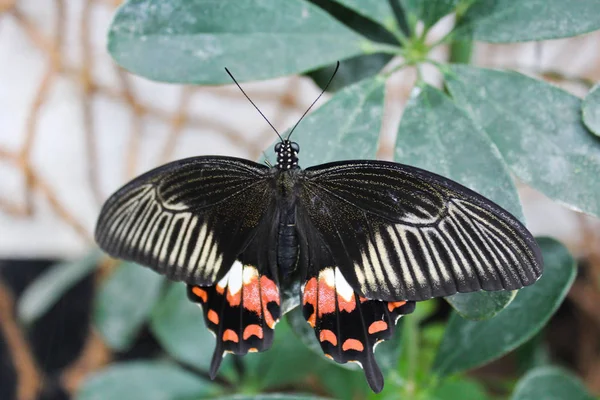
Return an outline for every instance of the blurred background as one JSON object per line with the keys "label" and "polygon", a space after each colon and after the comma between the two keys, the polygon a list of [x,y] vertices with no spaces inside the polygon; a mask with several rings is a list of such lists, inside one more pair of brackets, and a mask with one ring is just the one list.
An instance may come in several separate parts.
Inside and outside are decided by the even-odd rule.
{"label": "blurred background", "polygon": [[[68,399],[88,375],[116,359],[126,359],[153,352],[154,344],[150,334],[141,332],[134,346],[125,354],[113,354],[89,322],[94,290],[116,264],[103,258],[97,271],[79,281],[33,326],[19,320],[17,309],[19,296],[36,276],[58,261],[82,259],[95,247],[92,237],[95,220],[103,201],[123,183],[146,170],[172,160],[206,153],[260,159],[262,151],[274,141],[274,134],[235,86],[200,87],[160,84],[134,76],[116,66],[106,51],[106,33],[118,0],[0,0],[0,399]],[[550,357],[557,357],[579,375],[593,394],[600,395],[600,222],[562,207],[522,184],[519,188],[529,229],[536,235],[556,236],[580,261],[580,273],[564,304],[554,318],[547,333]],[[571,39],[512,45],[476,44],[472,63],[480,66],[515,69],[547,80],[581,97],[600,79],[600,32]],[[284,130],[294,123],[319,93],[319,88],[307,77],[289,77],[242,85],[277,129]],[[402,70],[388,81],[384,126],[381,133],[379,158],[392,159],[394,134],[415,79],[414,71]],[[512,367],[509,361],[501,360],[473,372],[474,376],[500,376]],[[430,40],[442,37],[453,23],[447,18],[434,28]],[[440,81],[434,70],[424,69],[426,81],[434,84]],[[432,56],[439,59],[448,58],[443,47]]]}

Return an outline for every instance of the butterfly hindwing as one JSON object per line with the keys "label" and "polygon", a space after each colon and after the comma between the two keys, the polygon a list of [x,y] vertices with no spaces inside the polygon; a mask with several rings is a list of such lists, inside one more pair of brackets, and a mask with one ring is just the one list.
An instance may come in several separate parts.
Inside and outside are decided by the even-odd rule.
{"label": "butterfly hindwing", "polygon": [[267,167],[247,160],[225,157],[196,157],[174,162],[155,169],[133,180],[111,196],[102,209],[95,232],[96,241],[108,254],[148,266],[174,280],[182,280],[189,284],[210,285],[222,278],[234,261],[237,255],[246,247],[273,201],[268,184]]}
{"label": "butterfly hindwing", "polygon": [[188,298],[202,306],[206,324],[209,330],[215,334],[216,345],[211,364],[210,375],[215,377],[225,353],[240,355],[268,350],[272,344],[275,326],[281,315],[280,308],[281,304],[279,284],[275,274],[276,268],[275,253],[272,248],[275,231],[272,224],[266,223],[272,219],[267,218],[257,229],[257,233],[244,251],[237,258],[231,267],[219,281],[211,286],[205,287],[194,285],[188,285]]}
{"label": "butterfly hindwing", "polygon": [[391,301],[402,300],[420,300],[462,292],[485,290],[517,289],[535,282],[542,272],[541,253],[532,236],[516,218],[482,196],[454,182],[423,170],[399,164],[379,161],[348,161],[322,165],[306,169],[301,183],[299,206],[330,251],[335,263],[353,288],[366,298]]}
{"label": "butterfly hindwing", "polygon": [[317,241],[309,239],[308,250],[310,254],[309,269],[302,290],[301,302],[305,319],[314,330],[325,356],[339,363],[355,362],[362,367],[369,384],[376,393],[383,389],[383,377],[374,357],[374,351],[377,344],[392,337],[394,333],[396,323],[401,315],[411,313],[415,307],[414,301],[401,301],[391,302],[368,299],[360,295],[351,287],[338,267],[334,265],[333,260],[327,249]]}

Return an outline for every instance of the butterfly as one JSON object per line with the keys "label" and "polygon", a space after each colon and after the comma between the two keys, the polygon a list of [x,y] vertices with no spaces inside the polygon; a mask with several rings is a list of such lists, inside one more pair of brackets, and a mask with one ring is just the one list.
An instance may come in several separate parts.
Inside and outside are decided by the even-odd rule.
{"label": "butterfly", "polygon": [[543,264],[540,249],[527,229],[510,213],[479,194],[447,178],[410,166],[387,161],[361,160],[335,162],[300,169],[298,160],[299,146],[290,140],[290,134],[275,145],[277,164],[270,166],[239,158],[219,156],[199,156],[172,162],[143,174],[114,193],[102,207],[95,233],[96,242],[110,255],[143,264],[173,280],[186,282],[189,299],[202,307],[206,325],[217,337],[210,369],[211,378],[216,375],[225,353],[243,354],[268,350],[273,341],[275,325],[282,316],[284,293],[295,290],[307,323],[312,327],[326,357],[339,363],[356,362],[362,367],[372,391],[381,392],[384,379],[374,357],[375,346],[393,335],[398,318],[415,310],[415,302],[465,292],[519,289],[535,282],[542,274]]}

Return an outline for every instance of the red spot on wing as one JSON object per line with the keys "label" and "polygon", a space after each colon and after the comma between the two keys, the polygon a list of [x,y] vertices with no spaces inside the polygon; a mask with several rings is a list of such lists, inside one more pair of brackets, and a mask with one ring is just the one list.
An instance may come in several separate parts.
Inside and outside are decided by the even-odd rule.
{"label": "red spot on wing", "polygon": [[219,317],[217,313],[213,310],[212,309],[208,311],[207,315],[207,319],[214,324],[217,325],[219,324]]}
{"label": "red spot on wing", "polygon": [[335,334],[330,330],[321,330],[319,336],[319,340],[322,342],[329,341],[333,346],[337,346],[337,338]]}
{"label": "red spot on wing", "polygon": [[260,280],[261,292],[262,290],[263,305],[268,303],[272,301],[279,305],[280,301],[278,288],[275,282],[265,276],[261,276]]}
{"label": "red spot on wing", "polygon": [[227,329],[223,334],[223,341],[232,341],[236,343],[240,342],[239,341],[239,338],[236,332],[230,329]]}
{"label": "red spot on wing", "polygon": [[192,293],[201,299],[203,303],[206,303],[208,298],[208,296],[207,292],[199,287],[196,286],[192,288]]}
{"label": "red spot on wing", "polygon": [[356,306],[356,302],[354,294],[352,296],[350,300],[347,300],[342,296],[338,294],[338,306],[340,311],[345,311],[350,313],[351,312],[355,310]]}
{"label": "red spot on wing", "polygon": [[362,296],[359,296],[359,299],[360,303],[364,303],[364,302],[368,301],[368,299]]}
{"label": "red spot on wing", "polygon": [[364,346],[359,340],[355,339],[347,339],[342,345],[342,350],[344,351],[353,350],[361,352],[364,350]]}
{"label": "red spot on wing", "polygon": [[246,340],[250,337],[252,336],[256,336],[260,339],[264,338],[263,337],[263,331],[262,327],[256,324],[252,324],[247,326],[244,330],[243,335],[243,339]]}
{"label": "red spot on wing", "polygon": [[257,276],[253,276],[249,283],[244,283],[242,288],[243,294],[243,307],[249,311],[261,316],[261,297],[259,283]]}
{"label": "red spot on wing", "polygon": [[384,321],[379,320],[381,321],[376,321],[371,324],[368,329],[368,334],[373,334],[388,329],[388,324]]}
{"label": "red spot on wing", "polygon": [[325,279],[319,279],[318,286],[318,318],[322,317],[323,314],[327,314],[336,312],[336,293],[335,288],[330,286],[326,283]]}
{"label": "red spot on wing", "polygon": [[310,304],[316,309],[317,283],[317,279],[314,277],[306,282],[304,289],[303,300],[303,304]]}
{"label": "red spot on wing", "polygon": [[242,291],[238,289],[238,292],[232,294],[228,287],[226,298],[228,303],[231,307],[235,307],[240,305],[242,300]]}
{"label": "red spot on wing", "polygon": [[401,301],[397,302],[388,302],[388,310],[391,312],[395,309],[400,307],[406,304],[406,301]]}
{"label": "red spot on wing", "polygon": [[273,317],[267,307],[269,302],[274,302],[278,305],[280,304],[279,293],[278,288],[274,281],[270,279],[263,275],[260,279],[260,285],[262,301],[263,313],[265,322],[269,328],[273,329],[275,325],[275,321]]}

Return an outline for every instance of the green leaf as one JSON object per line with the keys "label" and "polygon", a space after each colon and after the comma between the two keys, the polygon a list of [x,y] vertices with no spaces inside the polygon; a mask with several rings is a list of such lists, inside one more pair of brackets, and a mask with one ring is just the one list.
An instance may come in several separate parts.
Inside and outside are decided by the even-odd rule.
{"label": "green leaf", "polygon": [[582,108],[583,120],[588,129],[600,137],[600,83],[594,86],[587,95],[584,100]]}
{"label": "green leaf", "polygon": [[553,239],[543,238],[537,240],[542,252],[545,265],[543,275],[534,285],[521,289],[513,302],[494,318],[482,321],[471,321],[463,319],[455,313],[451,317],[433,367],[435,373],[442,376],[460,372],[489,362],[511,351],[535,335],[547,322],[564,299],[576,275],[575,261],[564,246]]}
{"label": "green leaf", "polygon": [[232,81],[222,68],[228,67],[238,81],[259,80],[308,71],[356,55],[374,51],[374,44],[339,23],[318,7],[301,0],[247,0],[243,2],[232,0],[130,0],[119,8],[110,28],[108,48],[115,61],[133,73],[155,80],[168,82],[204,84],[220,84]]}
{"label": "green leaf", "polygon": [[[313,4],[317,5],[326,11],[333,17],[359,34],[373,41],[395,45],[399,45],[397,39],[385,28],[362,15],[357,9],[342,4],[333,0],[310,0]],[[341,61],[339,69],[335,77],[331,82],[328,88],[328,92],[333,92],[376,74],[394,57],[389,54],[376,53],[374,54],[360,55]],[[333,64],[307,73],[307,76],[311,77],[319,87],[323,89],[331,77],[336,66]],[[380,1],[376,3],[389,9],[389,3]],[[390,17],[394,20],[393,12]]]}
{"label": "green leaf", "polygon": [[[395,151],[396,161],[422,168],[456,181],[478,192],[501,206],[523,221],[523,216],[516,188],[504,163],[496,147],[485,134],[473,122],[466,113],[441,91],[425,84],[413,95],[407,105],[399,127]],[[462,316],[473,319],[482,319],[492,316],[504,308],[513,299],[509,293],[479,292],[475,293],[459,294],[446,298]]]}
{"label": "green leaf", "polygon": [[574,36],[600,29],[600,0],[529,0],[525,1],[505,0],[478,0],[467,10],[460,22],[458,28],[461,32],[468,32],[474,39],[494,43],[508,43],[525,41],[554,39]]}
{"label": "green leaf", "polygon": [[353,10],[363,16],[383,26],[388,30],[392,32],[398,32],[399,28],[392,8],[390,4],[387,0],[333,0]]}
{"label": "green leaf", "polygon": [[[393,57],[387,54],[371,54],[369,55],[362,55],[354,57],[341,61],[339,69],[334,78],[331,82],[327,90],[329,92],[335,92],[340,90],[359,81],[370,77],[379,73],[383,68]],[[312,79],[323,90],[331,77],[335,69],[336,65],[331,65],[305,74]]]}
{"label": "green leaf", "polygon": [[25,324],[31,323],[46,313],[62,296],[67,291],[95,269],[101,256],[100,251],[93,251],[83,258],[79,260],[58,264],[51,267],[38,276],[24,291],[19,301],[17,308],[17,313],[20,320]]}
{"label": "green leaf", "polygon": [[410,25],[414,26],[417,19],[424,23],[426,29],[428,29],[437,23],[440,19],[454,11],[460,0],[401,0],[401,3],[405,10],[409,15],[409,20],[412,20]]}
{"label": "green leaf", "polygon": [[115,351],[125,351],[132,345],[136,337],[158,299],[163,279],[160,275],[149,269],[133,263],[124,262],[118,267],[101,287],[97,296],[93,315],[95,326],[99,331],[108,345]]}
{"label": "green leaf", "polygon": [[159,400],[194,397],[198,398],[205,398],[209,395],[213,395],[219,392],[219,388],[215,385],[176,366],[167,363],[147,362],[140,361],[115,364],[89,377],[75,397],[79,400],[103,400],[108,399],[149,400]]}
{"label": "green leaf", "polygon": [[430,396],[430,400],[459,400],[486,400],[490,398],[482,384],[469,378],[462,377],[458,379],[451,379],[443,381],[433,392]]}
{"label": "green leaf", "polygon": [[476,125],[464,111],[447,96],[436,88],[425,85],[412,96],[406,107],[399,127],[395,151],[395,160],[407,164],[428,170],[458,182],[481,194],[504,208],[523,222],[524,219],[517,191],[506,166],[494,143]]}
{"label": "green leaf", "polygon": [[573,208],[600,217],[600,204],[597,200],[600,194],[600,140],[589,132],[582,123],[580,99],[550,84],[513,72],[505,72],[458,65],[454,65],[446,78],[448,87],[456,103],[463,107],[471,117],[489,136],[499,149],[505,161],[520,179],[552,198]]}
{"label": "green leaf", "polygon": [[[291,138],[299,144],[301,153],[302,167],[333,161],[363,158],[375,158],[378,145],[379,134],[383,113],[385,79],[381,77],[374,77],[349,86],[338,92],[326,103],[302,120]],[[273,146],[268,153],[273,158]]]}
{"label": "green leaf", "polygon": [[519,381],[510,400],[562,400],[566,399],[573,400],[593,400],[595,397],[588,392],[582,382],[574,375],[560,368],[554,367],[541,367],[531,371],[527,374]]}
{"label": "green leaf", "polygon": [[201,309],[187,299],[186,286],[180,283],[171,283],[165,295],[152,311],[150,322],[150,328],[160,344],[169,354],[179,361],[205,371],[208,371],[216,340],[205,325]]}

